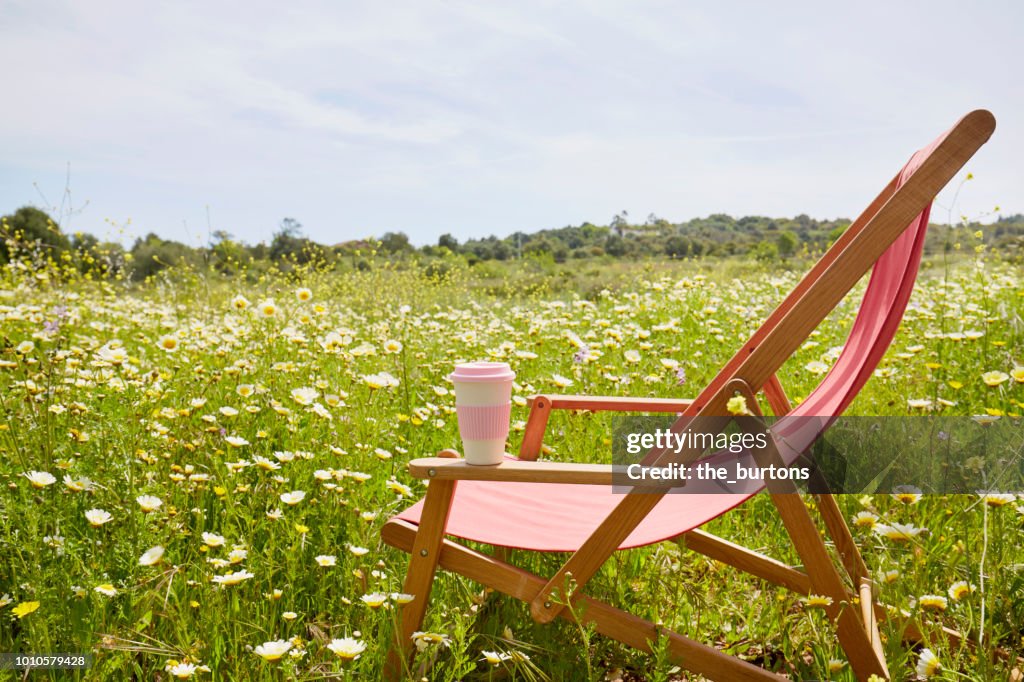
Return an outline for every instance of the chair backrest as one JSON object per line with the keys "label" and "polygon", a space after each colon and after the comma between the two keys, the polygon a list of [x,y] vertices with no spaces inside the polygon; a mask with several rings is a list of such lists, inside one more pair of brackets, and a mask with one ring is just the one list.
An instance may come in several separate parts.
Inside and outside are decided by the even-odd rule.
{"label": "chair backrest", "polygon": [[693,402],[683,416],[693,416],[703,411],[729,381],[739,377],[758,390],[870,267],[872,274],[850,336],[839,359],[814,392],[799,406],[799,414],[806,416],[837,416],[848,406],[876,367],[898,328],[916,277],[932,199],[993,132],[995,120],[989,112],[980,109],[969,114],[924,149],[920,150],[841,236]]}
{"label": "chair backrest", "polygon": [[[834,417],[840,415],[849,405],[870,377],[891,343],[902,319],[914,287],[923,249],[931,207],[930,201],[903,233],[886,251],[874,266],[858,312],[840,356],[821,382],[791,414]],[[896,188],[904,184],[945,136],[914,154],[898,176]]]}

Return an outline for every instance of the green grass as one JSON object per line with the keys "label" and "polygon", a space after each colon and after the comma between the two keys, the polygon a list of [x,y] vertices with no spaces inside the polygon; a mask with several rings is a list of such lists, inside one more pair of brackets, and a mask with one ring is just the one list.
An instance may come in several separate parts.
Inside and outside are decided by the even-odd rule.
{"label": "green grass", "polygon": [[[94,665],[81,679],[166,679],[169,660],[210,667],[198,679],[309,680],[332,676],[378,680],[394,620],[393,601],[367,606],[364,595],[400,593],[407,557],[381,544],[378,530],[386,519],[422,495],[424,486],[404,472],[407,460],[459,444],[453,397],[445,377],[458,360],[493,358],[510,362],[518,374],[510,448],[518,447],[529,394],[542,391],[686,397],[697,392],[798,279],[793,272],[760,270],[743,263],[623,264],[593,272],[491,270],[483,277],[457,268],[439,279],[383,266],[364,272],[266,276],[249,284],[182,273],[143,285],[7,278],[2,290],[0,486],[0,652],[93,651]],[[959,580],[978,588],[930,617],[949,626],[985,636],[980,652],[955,647],[935,634],[926,643],[942,661],[944,679],[1003,680],[1010,668],[992,655],[995,646],[1020,655],[1024,608],[1024,502],[991,508],[972,496],[926,496],[914,505],[879,496],[839,498],[848,519],[860,512],[929,529],[911,543],[894,543],[856,526],[869,568],[882,579],[882,599],[907,610],[923,595],[944,595]],[[948,271],[935,265],[922,276],[903,325],[881,366],[848,413],[865,415],[916,414],[907,400],[926,400],[943,414],[1019,416],[1024,404],[1024,287],[1018,266],[967,260]],[[823,613],[797,598],[670,543],[618,553],[587,588],[588,592],[738,655],[801,678],[854,679]],[[536,626],[524,605],[486,593],[479,585],[442,573],[424,627],[446,641],[426,645],[411,670],[413,679],[601,679],[614,670],[652,680],[679,678],[666,656],[637,653],[569,623]],[[791,397],[798,400],[816,386],[856,313],[856,296],[844,303],[779,373]],[[796,563],[768,499],[760,496],[710,525],[710,531]],[[550,459],[609,461],[610,423],[605,415],[556,415],[549,429]],[[919,654],[901,645],[893,626],[883,625],[886,652],[895,677],[912,676]],[[566,557],[511,552],[513,562],[550,575]],[[326,648],[332,638],[355,637],[367,646],[358,659],[345,661]],[[292,639],[292,649],[278,661],[265,661],[252,649],[277,639]],[[253,577],[224,588],[212,579],[241,569]],[[109,511],[112,521],[93,528],[84,513],[93,508]],[[160,509],[145,514],[135,500],[140,494],[160,497]],[[165,553],[156,565],[139,565],[144,551],[159,544]],[[57,482],[35,488],[23,473],[49,472]],[[981,378],[993,370],[1013,376],[993,387]],[[687,374],[684,385],[662,360],[676,360]],[[398,381],[390,388],[371,388],[383,371]],[[483,659],[485,650],[511,656],[494,667]],[[307,494],[292,507],[280,495],[296,489]],[[204,545],[203,532],[224,537],[224,547]],[[581,343],[591,348],[590,362],[573,361]],[[79,491],[65,485],[62,477],[92,481]],[[18,618],[14,608],[33,601],[39,609]],[[263,316],[258,303],[274,299],[275,315]],[[293,389],[313,388],[315,407]],[[252,304],[243,311],[231,303],[240,294]],[[319,566],[321,555],[336,556],[335,566]],[[110,597],[94,589],[106,583],[117,591]],[[311,300],[297,300],[300,286],[311,290]]]}

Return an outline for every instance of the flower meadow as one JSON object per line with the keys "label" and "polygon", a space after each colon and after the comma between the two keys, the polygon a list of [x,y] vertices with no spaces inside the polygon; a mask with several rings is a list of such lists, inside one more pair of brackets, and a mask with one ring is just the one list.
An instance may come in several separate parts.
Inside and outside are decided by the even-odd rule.
{"label": "flower meadow", "polygon": [[[797,281],[798,273],[747,266],[735,277],[708,261],[633,265],[585,293],[549,283],[487,287],[465,269],[435,277],[378,263],[366,271],[326,272],[311,269],[227,279],[181,271],[140,285],[6,274],[0,292],[0,407],[0,652],[93,652],[88,671],[33,673],[33,679],[380,679],[398,606],[424,596],[401,593],[407,557],[381,543],[378,529],[389,517],[423,495],[424,484],[406,474],[406,462],[460,444],[449,373],[457,361],[490,359],[509,362],[517,373],[509,450],[518,448],[530,395],[540,392],[686,397],[695,394]],[[1010,494],[922,495],[909,487],[891,495],[843,496],[839,500],[887,604],[975,636],[978,648],[952,643],[931,629],[925,643],[901,645],[897,621],[882,624],[885,648],[895,678],[1006,680],[1024,647],[1024,498]],[[892,348],[848,413],[870,415],[953,414],[1012,420],[1024,413],[1024,278],[1019,266],[992,258],[924,271]],[[618,553],[587,588],[593,595],[794,678],[854,679],[825,616],[827,597],[791,595],[687,550],[680,542]],[[681,679],[659,645],[653,654],[636,653],[569,622],[536,626],[524,606],[441,571],[408,675],[414,680]],[[858,303],[854,293],[779,373],[791,399],[807,395],[837,358]],[[553,416],[544,455],[553,460],[610,461],[610,415],[582,413]],[[711,531],[796,564],[796,557],[765,495],[710,524]],[[532,571],[552,573],[566,557],[510,552],[509,559]]]}

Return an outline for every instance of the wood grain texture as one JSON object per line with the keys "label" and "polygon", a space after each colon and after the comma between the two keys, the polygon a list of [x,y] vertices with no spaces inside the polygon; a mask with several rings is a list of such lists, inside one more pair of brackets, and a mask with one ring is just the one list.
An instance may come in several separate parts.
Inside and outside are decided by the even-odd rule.
{"label": "wood grain texture", "polygon": [[[890,678],[876,627],[873,629],[862,620],[860,612],[854,607],[854,601],[828,551],[803,499],[791,479],[767,481],[769,494],[807,574],[813,593],[831,598],[832,604],[824,608],[836,625],[838,638],[850,661],[851,668],[860,680],[864,680],[874,675]],[[745,382],[735,380],[727,384],[745,398],[753,416],[738,420],[740,428],[749,433],[755,434],[764,430],[764,423],[753,392]],[[774,437],[770,437],[758,465],[765,466],[771,464],[783,467],[783,461],[775,443]]]}
{"label": "wood grain texture", "polygon": [[594,485],[613,485],[613,466],[604,464],[585,464],[507,460],[501,464],[488,466],[470,465],[462,459],[421,458],[411,461],[408,466],[409,472],[414,477],[433,481],[459,480],[585,484]]}
{"label": "wood grain texture", "polygon": [[832,605],[825,610],[836,623],[838,638],[850,661],[851,667],[859,679],[865,679],[874,673],[888,679],[889,675],[884,658],[877,656],[875,646],[860,617],[860,613],[853,605],[852,599],[828,553],[800,495],[785,495],[772,495],[772,499],[808,575],[813,593],[832,598]]}
{"label": "wood grain texture", "polygon": [[765,384],[763,389],[770,408],[775,416],[783,416],[791,412],[792,406],[778,377],[777,374],[773,374]]}
{"label": "wood grain texture", "polygon": [[747,548],[696,528],[681,536],[681,541],[686,548],[727,564],[756,577],[766,580],[800,594],[806,595],[810,593],[810,581],[806,574],[780,561],[753,551]]}
{"label": "wood grain texture", "polygon": [[519,459],[529,461],[536,460],[542,450],[542,442],[551,413],[551,402],[548,396],[538,395],[529,399],[530,411],[520,449]]}
{"label": "wood grain texture", "polygon": [[691,399],[658,398],[646,397],[612,396],[560,395],[548,396],[553,409],[600,411],[672,413],[681,412],[692,403]]}
{"label": "wood grain texture", "polygon": [[860,581],[858,590],[861,610],[861,620],[878,659],[884,661],[885,655],[882,646],[881,636],[874,610],[875,599],[873,585],[869,578],[865,577]]}
{"label": "wood grain texture", "polygon": [[853,585],[860,585],[862,580],[870,579],[870,574],[857,545],[852,535],[844,517],[833,495],[829,494],[814,495],[822,519]]}
{"label": "wood grain texture", "polygon": [[688,399],[679,399],[613,396],[553,395],[534,395],[529,400],[530,410],[519,454],[520,460],[536,460],[541,451],[543,439],[552,409],[568,410],[670,413],[681,413],[693,402]]}
{"label": "wood grain texture", "polygon": [[456,483],[452,481],[435,481],[429,486],[420,523],[416,528],[411,546],[411,557],[403,588],[404,593],[412,595],[415,599],[399,608],[396,632],[397,641],[393,642],[385,666],[385,679],[400,679],[414,649],[411,645],[411,635],[421,627],[428,603],[440,555],[440,548],[444,540],[444,532],[450,510]]}
{"label": "wood grain texture", "polygon": [[[583,596],[578,600],[575,612],[583,623],[593,623],[599,633],[643,651],[650,652],[652,642],[660,638],[667,639],[671,656],[678,664],[710,680],[725,682],[779,682],[784,679],[766,670],[650,622],[600,601]],[[540,577],[450,541],[445,541],[441,551],[440,562],[443,567],[520,600],[528,601],[544,586],[544,580]],[[399,520],[391,520],[382,528],[382,536],[388,544],[408,551],[416,534],[415,526]],[[569,620],[577,618],[572,612],[562,611],[562,617]]]}

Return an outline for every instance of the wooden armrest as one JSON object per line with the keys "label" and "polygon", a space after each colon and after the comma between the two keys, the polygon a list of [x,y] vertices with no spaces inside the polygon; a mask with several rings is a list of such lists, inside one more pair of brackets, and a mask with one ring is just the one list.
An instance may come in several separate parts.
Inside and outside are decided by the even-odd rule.
{"label": "wooden armrest", "polygon": [[535,460],[541,451],[543,438],[552,408],[558,409],[602,411],[680,413],[692,404],[693,400],[637,397],[566,395],[535,395],[529,399],[530,410],[519,454],[521,460]]}
{"label": "wooden armrest", "polygon": [[410,462],[408,466],[410,474],[417,478],[432,480],[461,480],[494,481],[612,485],[613,466],[603,464],[584,464],[507,460],[499,465],[485,466],[469,465],[462,459],[434,457],[417,459]]}
{"label": "wooden armrest", "polygon": [[565,395],[538,395],[530,399],[531,406],[536,401],[548,401],[551,409],[585,410],[594,411],[651,412],[665,412],[672,413],[681,412],[694,402],[689,399],[655,398],[641,397],[609,396]]}

